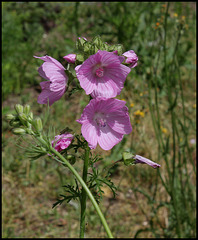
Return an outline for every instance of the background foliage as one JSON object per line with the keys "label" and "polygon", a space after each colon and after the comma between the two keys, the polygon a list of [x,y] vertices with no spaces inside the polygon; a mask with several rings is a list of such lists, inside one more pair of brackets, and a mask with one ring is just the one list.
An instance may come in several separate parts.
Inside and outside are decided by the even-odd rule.
{"label": "background foliage", "polygon": [[[38,75],[37,69],[42,63],[32,56],[50,55],[64,64],[63,56],[70,53],[75,53],[75,41],[77,37],[83,36],[90,40],[97,35],[110,44],[123,44],[125,51],[132,49],[136,52],[139,58],[138,65],[129,75],[125,84],[125,88],[118,98],[127,100],[133,129],[132,133],[111,151],[104,152],[98,147],[94,152],[102,155],[105,159],[97,164],[97,168],[103,170],[110,164],[119,159],[123,150],[128,150],[162,164],[159,172],[143,165],[132,166],[128,168],[118,164],[114,165],[111,171],[112,180],[118,188],[115,200],[107,187],[103,189],[102,207],[114,236],[121,237],[196,237],[195,227],[196,187],[195,183],[196,147],[196,117],[195,50],[195,37],[196,21],[195,2],[171,2],[166,15],[167,2],[2,2],[2,97],[3,103],[2,114],[12,113],[14,104],[18,103],[31,105],[35,115],[44,116],[47,107],[37,104],[37,99],[40,89],[39,83],[43,80]],[[65,203],[51,210],[59,195],[65,189],[60,187],[72,182],[71,174],[60,166],[46,158],[31,163],[22,150],[16,146],[22,140],[11,134],[7,124],[4,120],[2,124],[3,190],[3,238],[30,237],[77,237],[79,218],[79,205],[75,202]],[[86,95],[81,92],[70,96],[66,93],[64,97],[50,108],[50,118],[46,125],[46,129],[52,124],[58,132],[67,125],[80,133],[80,125],[75,122],[88,102]],[[91,204],[89,202],[86,233],[87,237],[104,237],[105,233]],[[75,166],[80,172],[82,163],[78,162]]]}

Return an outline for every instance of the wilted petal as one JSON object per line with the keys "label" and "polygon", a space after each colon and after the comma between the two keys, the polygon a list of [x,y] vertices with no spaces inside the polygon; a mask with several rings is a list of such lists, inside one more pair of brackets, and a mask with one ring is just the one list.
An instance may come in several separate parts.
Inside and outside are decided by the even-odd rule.
{"label": "wilted petal", "polygon": [[135,164],[139,163],[143,164],[147,164],[154,168],[160,167],[162,166],[150,160],[139,155],[134,155],[136,156],[132,158],[135,159],[135,163],[134,161]]}

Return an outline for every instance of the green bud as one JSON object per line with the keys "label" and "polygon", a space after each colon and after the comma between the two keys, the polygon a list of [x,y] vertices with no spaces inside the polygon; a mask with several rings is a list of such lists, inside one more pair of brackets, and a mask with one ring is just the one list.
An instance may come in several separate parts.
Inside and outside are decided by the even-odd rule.
{"label": "green bud", "polygon": [[11,122],[10,120],[10,125],[13,127],[20,127],[21,126],[21,122],[20,121],[12,120]]}
{"label": "green bud", "polygon": [[24,114],[28,115],[30,111],[30,106],[26,104],[24,107]]}
{"label": "green bud", "polygon": [[15,120],[16,118],[16,116],[12,114],[9,114],[5,115],[6,122],[7,121]]}
{"label": "green bud", "polygon": [[83,51],[83,46],[85,42],[88,42],[83,38],[78,38],[76,42],[76,48],[81,51]]}
{"label": "green bud", "polygon": [[38,132],[42,131],[43,128],[42,121],[38,116],[34,121],[34,125],[37,131],[40,131]]}
{"label": "green bud", "polygon": [[26,134],[26,130],[21,128],[15,128],[12,130],[13,134],[18,135],[22,135]]}
{"label": "green bud", "polygon": [[29,120],[33,120],[33,113],[31,111],[29,114]]}
{"label": "green bud", "polygon": [[15,109],[18,114],[23,113],[23,106],[19,104],[16,104],[15,107]]}
{"label": "green bud", "polygon": [[76,159],[74,155],[70,154],[69,153],[66,157],[66,158],[70,163],[72,166],[76,161]]}
{"label": "green bud", "polygon": [[98,47],[98,49],[101,49],[101,47],[103,44],[103,43],[100,36],[97,36],[93,38],[92,43]]}
{"label": "green bud", "polygon": [[24,122],[28,121],[27,120],[27,116],[23,113],[20,113],[19,115],[19,119]]}
{"label": "green bud", "polygon": [[83,46],[84,53],[89,53],[91,51],[92,45],[91,43],[87,42],[85,42]]}

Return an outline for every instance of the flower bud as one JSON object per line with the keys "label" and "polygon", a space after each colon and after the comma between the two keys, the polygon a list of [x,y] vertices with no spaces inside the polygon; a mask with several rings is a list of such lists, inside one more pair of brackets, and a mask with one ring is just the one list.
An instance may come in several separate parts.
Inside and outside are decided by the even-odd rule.
{"label": "flower bud", "polygon": [[19,104],[16,104],[15,107],[15,109],[18,114],[23,113],[23,106]]}
{"label": "flower bud", "polygon": [[98,47],[98,49],[101,49],[101,47],[103,44],[103,43],[100,36],[97,36],[93,38],[92,43]]}
{"label": "flower bud", "polygon": [[7,121],[15,120],[16,118],[16,116],[12,114],[9,114],[5,115],[6,122]]}
{"label": "flower bud", "polygon": [[14,120],[10,121],[10,126],[15,127],[20,127],[21,125],[20,121],[17,121]]}
{"label": "flower bud", "polygon": [[82,51],[83,50],[83,46],[85,42],[87,42],[86,38],[82,37],[84,38],[79,37],[76,42],[76,45],[77,49]]}
{"label": "flower bud", "polygon": [[24,113],[20,113],[19,115],[19,119],[23,122],[26,122],[27,121],[27,117]]}
{"label": "flower bud", "polygon": [[69,162],[72,166],[76,161],[76,159],[74,155],[70,154],[69,153],[66,157],[66,158]]}
{"label": "flower bud", "polygon": [[67,62],[71,63],[75,63],[76,59],[76,54],[69,54],[63,57]]}
{"label": "flower bud", "polygon": [[125,63],[130,64],[130,66],[128,67],[133,68],[137,66],[137,64],[138,58],[136,54],[133,50],[130,50],[122,54],[126,57]]}
{"label": "flower bud", "polygon": [[28,115],[30,111],[30,106],[26,104],[24,107],[24,114]]}
{"label": "flower bud", "polygon": [[37,131],[40,131],[38,132],[42,131],[43,128],[42,121],[38,116],[34,121],[34,125]]}
{"label": "flower bud", "polygon": [[29,114],[29,120],[33,120],[33,113],[31,111]]}
{"label": "flower bud", "polygon": [[26,134],[26,130],[21,128],[15,128],[12,130],[13,134],[18,135],[22,135]]}

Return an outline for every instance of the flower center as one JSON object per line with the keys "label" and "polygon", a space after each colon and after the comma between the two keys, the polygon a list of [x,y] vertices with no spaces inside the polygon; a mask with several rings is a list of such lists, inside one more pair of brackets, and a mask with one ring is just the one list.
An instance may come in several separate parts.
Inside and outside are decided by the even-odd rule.
{"label": "flower center", "polygon": [[100,67],[96,69],[95,73],[97,77],[103,77],[104,73],[104,69],[101,67]]}
{"label": "flower center", "polygon": [[105,117],[103,113],[98,113],[96,112],[93,119],[99,127],[105,127],[106,125],[106,121]]}

